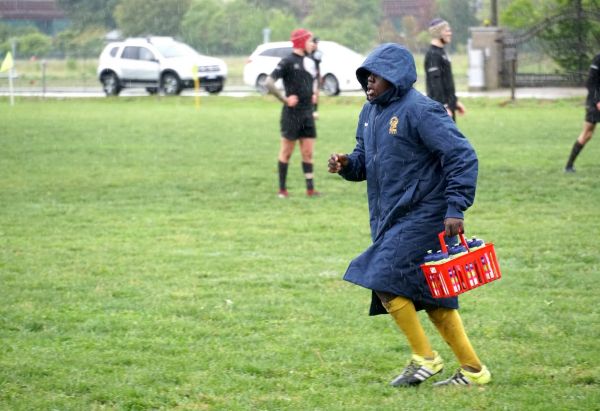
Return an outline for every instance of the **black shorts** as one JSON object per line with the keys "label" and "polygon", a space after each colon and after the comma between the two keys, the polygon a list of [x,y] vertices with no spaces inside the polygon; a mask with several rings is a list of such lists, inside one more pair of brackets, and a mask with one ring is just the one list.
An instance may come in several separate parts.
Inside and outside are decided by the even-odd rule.
{"label": "black shorts", "polygon": [[600,122],[600,113],[595,106],[586,106],[586,110],[585,121],[594,124]]}
{"label": "black shorts", "polygon": [[284,106],[282,111],[280,124],[281,130],[281,135],[288,140],[296,140],[300,138],[316,138],[316,128],[314,119],[312,109],[304,110],[295,110]]}

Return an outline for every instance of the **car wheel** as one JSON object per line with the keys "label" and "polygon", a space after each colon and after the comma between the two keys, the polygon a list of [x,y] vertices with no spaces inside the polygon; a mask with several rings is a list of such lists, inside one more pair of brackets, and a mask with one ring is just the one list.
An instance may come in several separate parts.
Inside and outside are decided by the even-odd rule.
{"label": "car wheel", "polygon": [[326,95],[331,96],[335,96],[339,94],[340,93],[339,84],[337,78],[332,74],[327,74],[323,79],[322,89]]}
{"label": "car wheel", "polygon": [[157,87],[147,87],[146,90],[150,95],[154,95],[158,93],[158,91],[159,91]]}
{"label": "car wheel", "polygon": [[256,86],[256,90],[261,94],[264,95],[268,93],[268,90],[265,85],[267,79],[267,75],[265,74],[260,74],[257,78],[255,88]]}
{"label": "car wheel", "polygon": [[122,88],[120,84],[117,76],[113,73],[107,73],[102,75],[101,79],[103,90],[107,96],[117,96],[120,92]]}
{"label": "car wheel", "polygon": [[169,95],[178,95],[181,90],[181,83],[179,77],[174,73],[167,73],[162,76],[161,86],[164,94]]}
{"label": "car wheel", "polygon": [[220,93],[223,89],[223,83],[219,83],[214,85],[208,86],[206,87],[206,91],[211,94],[216,94]]}

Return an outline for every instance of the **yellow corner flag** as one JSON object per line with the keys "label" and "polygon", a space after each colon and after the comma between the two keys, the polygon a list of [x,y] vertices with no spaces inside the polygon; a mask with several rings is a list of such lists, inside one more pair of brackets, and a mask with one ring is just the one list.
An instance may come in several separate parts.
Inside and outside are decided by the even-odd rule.
{"label": "yellow corner flag", "polygon": [[8,52],[5,57],[5,58],[0,67],[0,72],[8,71],[13,68],[14,64],[14,63],[11,52]]}

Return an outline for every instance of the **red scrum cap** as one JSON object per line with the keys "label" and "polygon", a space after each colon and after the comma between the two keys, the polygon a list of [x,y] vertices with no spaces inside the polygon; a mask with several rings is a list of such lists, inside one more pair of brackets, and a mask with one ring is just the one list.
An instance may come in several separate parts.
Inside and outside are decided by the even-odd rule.
{"label": "red scrum cap", "polygon": [[300,28],[292,31],[290,38],[293,44],[293,48],[304,49],[307,40],[312,37],[312,33],[306,29]]}

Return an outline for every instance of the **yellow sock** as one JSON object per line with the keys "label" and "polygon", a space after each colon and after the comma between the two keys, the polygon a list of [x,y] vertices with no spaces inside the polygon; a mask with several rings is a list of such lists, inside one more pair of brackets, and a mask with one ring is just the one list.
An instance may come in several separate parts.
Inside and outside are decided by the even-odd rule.
{"label": "yellow sock", "polygon": [[430,310],[426,310],[430,319],[444,339],[448,344],[461,364],[461,367],[469,371],[478,372],[482,369],[482,365],[469,340],[464,329],[462,321],[458,312],[456,309],[440,308]]}
{"label": "yellow sock", "polygon": [[394,319],[396,323],[406,337],[413,353],[426,358],[433,358],[434,354],[432,348],[419,320],[414,305],[412,301],[403,297],[398,296],[387,302],[382,302],[387,311]]}

